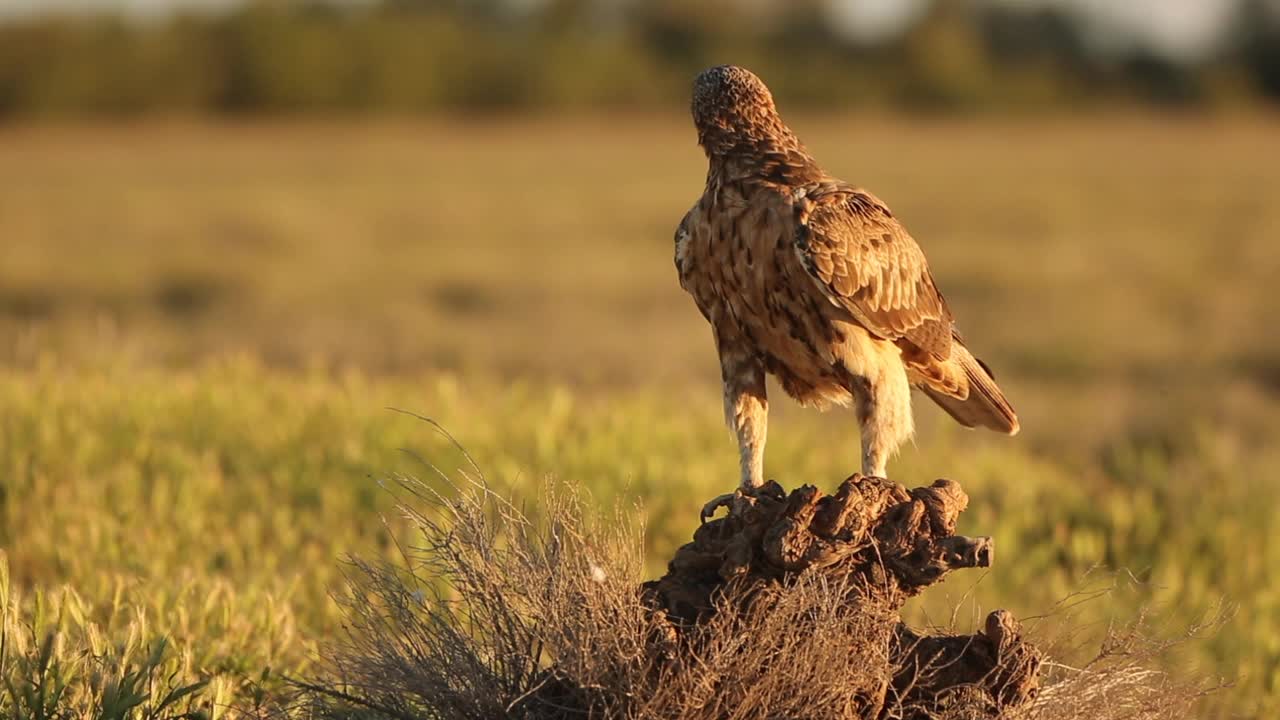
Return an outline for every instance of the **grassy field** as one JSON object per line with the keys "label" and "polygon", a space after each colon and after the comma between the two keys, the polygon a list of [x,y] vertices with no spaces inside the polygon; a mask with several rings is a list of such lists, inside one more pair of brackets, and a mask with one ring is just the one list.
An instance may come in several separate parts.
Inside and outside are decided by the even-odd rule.
{"label": "grassy field", "polygon": [[[375,479],[396,472],[427,475],[424,459],[451,470],[463,459],[424,423],[387,406],[435,417],[459,437],[497,486],[536,499],[539,478],[550,474],[588,489],[600,504],[642,502],[652,571],[695,525],[697,504],[734,483],[736,453],[720,421],[716,366],[708,329],[673,277],[671,231],[702,185],[703,161],[683,118],[579,119],[417,125],[170,125],[0,129],[0,540],[8,570],[0,576],[5,678],[38,677],[41,639],[61,627],[49,655],[80,671],[74,692],[104,694],[92,666],[140,668],[181,683],[212,680],[182,700],[219,712],[251,704],[279,673],[303,675],[341,622],[334,600],[346,553],[389,558],[399,522]],[[1119,586],[1083,610],[1082,622],[1103,624],[1151,606],[1169,634],[1225,602],[1238,609],[1221,631],[1170,656],[1173,666],[1238,680],[1208,704],[1206,714],[1271,714],[1280,707],[1280,551],[1273,542],[1279,505],[1280,335],[1273,331],[1276,300],[1280,125],[1262,120],[1110,117],[1071,121],[906,122],[813,117],[793,123],[830,170],[881,195],[920,240],[970,342],[995,369],[1022,414],[1024,433],[1013,439],[964,432],[920,400],[921,433],[890,470],[909,485],[945,475],[961,482],[973,497],[962,531],[995,536],[1000,555],[992,572],[958,576],[914,608],[918,619],[944,619],[956,603],[1036,615],[1079,587]],[[856,426],[850,414],[817,415],[777,401],[766,463],[771,478],[831,486],[857,466]],[[159,636],[171,640],[164,656],[149,657]],[[14,707],[16,694],[0,690],[0,710]]]}

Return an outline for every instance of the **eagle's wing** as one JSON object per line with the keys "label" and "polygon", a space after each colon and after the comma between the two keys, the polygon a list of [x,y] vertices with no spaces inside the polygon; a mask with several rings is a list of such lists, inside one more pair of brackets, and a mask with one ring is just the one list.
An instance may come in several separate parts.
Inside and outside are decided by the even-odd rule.
{"label": "eagle's wing", "polygon": [[930,273],[923,251],[882,202],[867,192],[840,183],[828,182],[802,188],[795,201],[795,249],[804,267],[830,302],[848,311],[856,321],[877,337],[898,342],[905,350],[924,351],[941,361],[951,357],[954,318]]}

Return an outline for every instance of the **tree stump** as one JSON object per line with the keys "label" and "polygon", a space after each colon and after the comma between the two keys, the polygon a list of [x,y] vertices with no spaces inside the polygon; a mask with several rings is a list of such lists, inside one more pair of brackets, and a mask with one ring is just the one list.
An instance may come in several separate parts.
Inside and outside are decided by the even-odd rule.
{"label": "tree stump", "polygon": [[[818,577],[836,589],[828,600],[849,611],[878,618],[865,642],[878,650],[867,655],[886,664],[860,692],[843,717],[865,720],[958,718],[998,718],[1035,697],[1042,654],[1022,638],[1020,625],[1007,611],[992,612],[980,633],[965,636],[921,635],[901,622],[899,612],[904,602],[956,569],[991,566],[994,552],[990,538],[956,536],[956,520],[969,501],[959,484],[945,479],[910,491],[893,482],[854,474],[830,496],[807,484],[787,494],[776,482],[769,483],[752,496],[736,495],[727,516],[704,523],[673,557],[663,578],[644,584],[643,592],[652,609],[665,616],[666,644],[684,642],[732,602],[739,606],[773,601],[802,580]],[[736,631],[751,634],[751,626]]]}

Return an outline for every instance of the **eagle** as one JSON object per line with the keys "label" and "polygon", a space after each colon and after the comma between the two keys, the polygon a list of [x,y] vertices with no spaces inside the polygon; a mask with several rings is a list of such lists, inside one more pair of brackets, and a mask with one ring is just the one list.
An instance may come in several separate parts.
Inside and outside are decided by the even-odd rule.
{"label": "eagle", "polygon": [[[887,461],[914,432],[910,390],[917,387],[964,427],[986,427],[1012,436],[1020,430],[1016,413],[996,383],[990,369],[967,350],[948,305],[932,277],[923,251],[885,204],[874,195],[826,173],[780,117],[769,89],[756,75],[740,67],[725,65],[704,70],[694,81],[691,108],[698,141],[709,161],[705,189],[675,232],[675,263],[681,284],[711,325],[721,368],[726,420],[738,440],[742,493],[751,494],[762,485],[768,409],[766,375],[773,375],[786,393],[806,407],[854,406],[861,433],[862,474],[885,478]],[[733,497],[727,494],[708,504],[704,516]]]}

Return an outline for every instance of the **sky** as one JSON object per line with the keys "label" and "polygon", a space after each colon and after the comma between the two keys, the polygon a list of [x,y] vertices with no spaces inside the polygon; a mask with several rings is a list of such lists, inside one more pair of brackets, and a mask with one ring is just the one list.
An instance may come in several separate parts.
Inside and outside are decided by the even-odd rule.
{"label": "sky", "polygon": [[[1194,58],[1210,51],[1230,22],[1235,0],[993,0],[1009,4],[1066,6],[1083,12],[1110,30],[1099,39],[1105,43],[1120,46],[1136,42],[1163,54],[1175,57]],[[245,0],[0,0],[0,18],[52,12],[95,10],[122,11],[127,14],[144,17],[162,15],[178,9],[220,10],[240,4]],[[865,40],[892,33],[904,27],[928,6],[929,0],[830,0],[833,21],[852,37]]]}
{"label": "sky", "polygon": [[242,0],[0,0],[0,16],[13,16],[35,14],[48,11],[57,12],[95,10],[123,11],[129,14],[144,15],[163,14],[172,10],[190,8],[220,10],[241,4]]}
{"label": "sky", "polygon": [[[1081,13],[1095,22],[1095,26],[1109,29],[1099,40],[1103,44],[1122,47],[1137,42],[1165,55],[1183,58],[1196,58],[1210,52],[1229,27],[1237,0],[989,0],[992,4],[1065,7]],[[832,17],[849,35],[858,39],[870,39],[902,29],[929,6],[929,0],[832,0]]]}
{"label": "sky", "polygon": [[1233,0],[1076,0],[1073,4],[1110,26],[1136,34],[1155,50],[1164,54],[1194,57],[1212,50],[1216,40],[1227,31],[1233,19],[1232,15],[1237,3]]}

